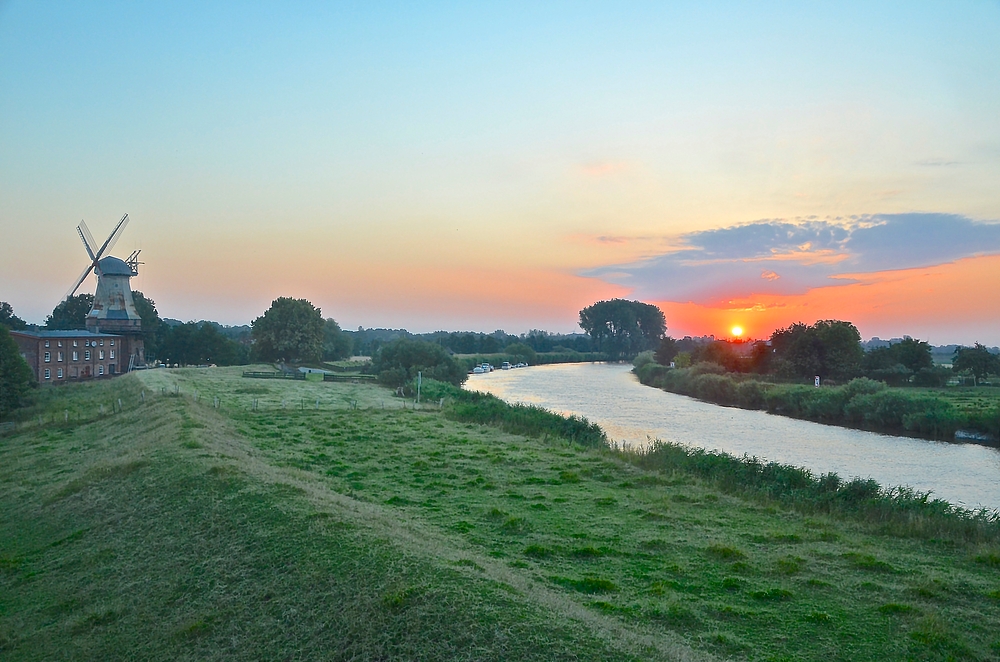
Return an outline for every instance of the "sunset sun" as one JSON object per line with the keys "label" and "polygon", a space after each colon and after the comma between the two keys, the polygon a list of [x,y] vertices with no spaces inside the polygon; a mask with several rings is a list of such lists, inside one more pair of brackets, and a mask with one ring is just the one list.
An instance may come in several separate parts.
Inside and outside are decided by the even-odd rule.
{"label": "sunset sun", "polygon": [[742,327],[737,325],[732,327],[731,332],[732,336],[738,338],[742,336],[744,331]]}

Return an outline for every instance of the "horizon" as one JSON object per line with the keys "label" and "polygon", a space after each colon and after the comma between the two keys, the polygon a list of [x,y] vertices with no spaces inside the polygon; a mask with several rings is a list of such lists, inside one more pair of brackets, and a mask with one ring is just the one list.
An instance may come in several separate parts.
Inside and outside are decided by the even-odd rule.
{"label": "horizon", "polygon": [[[246,325],[280,296],[308,299],[344,328],[395,328],[423,334],[439,330],[579,333],[577,311],[601,299],[637,299],[661,307],[671,336],[725,336],[734,325],[758,339],[792,323],[838,318],[855,324],[865,339],[911,336],[936,345],[1000,345],[1000,94],[999,5],[969,2],[905,8],[857,3],[809,7],[637,3],[633,5],[325,6],[174,5],[57,7],[12,1],[0,4],[0,226],[0,296],[27,322],[41,324],[88,261],[74,229],[83,218],[100,241],[126,211],[132,219],[113,255],[143,250],[133,287],[155,301],[162,317]],[[92,276],[79,291],[94,291]]]}

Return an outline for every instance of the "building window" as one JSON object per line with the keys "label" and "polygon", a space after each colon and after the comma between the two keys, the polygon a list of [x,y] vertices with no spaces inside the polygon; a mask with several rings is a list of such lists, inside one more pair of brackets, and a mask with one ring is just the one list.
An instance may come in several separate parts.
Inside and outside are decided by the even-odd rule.
{"label": "building window", "polygon": [[79,356],[77,351],[73,351],[72,354],[72,359],[73,361],[77,361],[79,360]]}
{"label": "building window", "polygon": [[50,362],[51,360],[50,352],[45,352],[44,355],[44,362]]}
{"label": "building window", "polygon": [[57,353],[57,361],[59,362],[63,362],[64,358],[64,353],[60,351],[60,352]]}
{"label": "building window", "polygon": [[62,341],[58,341],[57,344],[58,347],[62,347],[63,345]]}
{"label": "building window", "polygon": [[91,358],[91,354],[90,350],[86,350],[84,353],[84,360],[89,361]]}
{"label": "building window", "polygon": [[105,340],[101,339],[99,344],[101,345],[99,346],[104,346],[104,341]]}
{"label": "building window", "polygon": [[47,348],[51,347],[50,346],[50,341],[46,340],[44,343],[44,346]]}
{"label": "building window", "polygon": [[48,381],[51,377],[51,373],[50,369],[45,369],[44,372],[44,378]]}
{"label": "building window", "polygon": [[111,341],[110,339],[110,345],[113,346],[114,346],[115,342],[113,338]]}
{"label": "building window", "polygon": [[63,370],[62,368],[58,368],[57,371],[57,378],[62,379],[64,376]]}
{"label": "building window", "polygon": [[77,347],[78,346],[78,342],[77,340],[73,340],[73,347]]}
{"label": "building window", "polygon": [[104,360],[105,356],[104,350],[100,350],[99,353],[99,360]]}
{"label": "building window", "polygon": [[98,368],[98,374],[100,375],[104,375],[104,365],[99,365]]}
{"label": "building window", "polygon": [[115,359],[115,350],[110,350],[110,359],[113,360]]}

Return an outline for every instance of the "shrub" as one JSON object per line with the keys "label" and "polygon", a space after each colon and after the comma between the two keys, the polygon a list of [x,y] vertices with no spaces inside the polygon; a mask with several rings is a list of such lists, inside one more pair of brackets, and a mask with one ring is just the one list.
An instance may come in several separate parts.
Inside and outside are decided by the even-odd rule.
{"label": "shrub", "polygon": [[719,374],[699,374],[692,379],[691,387],[692,393],[697,398],[724,405],[731,405],[736,403],[736,390],[734,381],[726,376]]}
{"label": "shrub", "polygon": [[735,390],[736,403],[739,407],[747,409],[765,409],[765,396],[766,388],[762,383],[753,380],[749,380],[736,385]]}
{"label": "shrub", "polygon": [[380,383],[392,387],[403,386],[417,377],[418,372],[422,372],[424,378],[437,380],[459,386],[468,378],[466,373],[444,348],[434,343],[402,338],[386,344],[379,348],[372,361],[372,368]]}
{"label": "shrub", "polygon": [[655,363],[654,353],[651,349],[640,353],[633,359],[633,365],[637,370],[648,364]]}

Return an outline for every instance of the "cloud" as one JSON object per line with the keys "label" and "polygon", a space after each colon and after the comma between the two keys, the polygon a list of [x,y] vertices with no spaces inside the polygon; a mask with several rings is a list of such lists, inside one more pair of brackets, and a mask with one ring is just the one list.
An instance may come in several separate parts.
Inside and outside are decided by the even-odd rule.
{"label": "cloud", "polygon": [[831,221],[810,219],[800,222],[775,219],[682,235],[677,249],[638,261],[588,270],[581,275],[632,288],[633,294],[641,299],[709,304],[736,299],[748,299],[755,295],[801,295],[812,288],[852,284],[864,274],[939,265],[967,257],[1000,253],[1000,223],[978,222],[961,215],[912,213],[888,215],[869,215]]}
{"label": "cloud", "polygon": [[586,175],[592,177],[602,177],[625,171],[629,169],[629,163],[622,161],[602,161],[600,162],[592,162],[581,165],[581,171]]}

